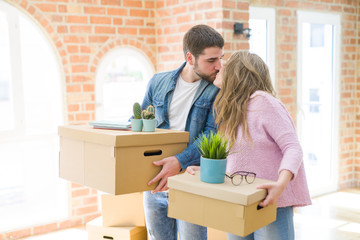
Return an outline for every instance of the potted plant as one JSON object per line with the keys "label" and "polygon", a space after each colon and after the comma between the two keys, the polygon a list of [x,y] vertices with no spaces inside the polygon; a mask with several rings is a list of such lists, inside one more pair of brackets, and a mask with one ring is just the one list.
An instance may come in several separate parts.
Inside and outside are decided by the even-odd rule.
{"label": "potted plant", "polygon": [[200,136],[198,142],[197,147],[201,154],[200,163],[200,180],[204,182],[211,183],[223,183],[225,180],[225,173],[226,169],[227,157],[229,155],[231,147],[227,139],[226,139],[218,133],[211,132],[209,136],[204,135],[204,134]]}
{"label": "potted plant", "polygon": [[135,118],[131,119],[131,123],[132,131],[139,132],[141,132],[143,127],[143,123],[141,117],[141,108],[140,104],[136,102],[133,106],[133,111],[134,117]]}
{"label": "potted plant", "polygon": [[151,105],[150,105],[145,109],[147,110],[143,110],[141,114],[143,121],[144,127],[144,131],[147,132],[154,132],[155,130],[156,125],[155,112],[155,108]]}

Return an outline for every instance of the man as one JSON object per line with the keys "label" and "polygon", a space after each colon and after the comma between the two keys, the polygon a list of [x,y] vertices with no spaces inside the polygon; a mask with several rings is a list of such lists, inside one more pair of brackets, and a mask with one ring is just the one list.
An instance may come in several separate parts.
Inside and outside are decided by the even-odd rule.
{"label": "man", "polygon": [[144,192],[144,204],[146,223],[150,238],[157,240],[170,240],[177,239],[178,232],[182,240],[195,239],[193,240],[207,239],[207,232],[205,227],[204,227],[167,217],[168,200],[167,183],[167,178],[177,174],[191,165],[199,165],[200,161],[200,155],[194,143],[195,139],[202,133],[207,134],[211,131],[216,131],[212,109],[213,102],[219,90],[212,83],[222,66],[221,61],[223,54],[224,40],[220,34],[211,27],[204,25],[198,25],[191,28],[185,35],[183,41],[183,49],[186,62],[178,69],[173,71],[155,74],[149,83],[144,100],[142,104],[143,109],[152,104],[155,108],[157,124],[157,128],[180,130],[189,132],[189,141],[187,149],[175,156],[168,157],[153,163],[157,166],[162,166],[162,169],[156,177],[149,181],[149,185],[159,181],[157,187],[151,192]]}

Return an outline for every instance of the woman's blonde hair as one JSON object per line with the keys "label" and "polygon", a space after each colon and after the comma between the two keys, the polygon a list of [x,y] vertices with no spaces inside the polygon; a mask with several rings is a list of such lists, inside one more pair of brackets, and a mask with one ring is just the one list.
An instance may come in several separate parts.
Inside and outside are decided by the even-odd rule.
{"label": "woman's blonde hair", "polygon": [[262,59],[258,55],[250,53],[246,51],[236,51],[227,62],[224,67],[222,79],[222,85],[220,91],[215,100],[214,107],[216,118],[215,122],[220,133],[227,136],[232,144],[235,142],[238,126],[241,125],[245,138],[252,142],[247,123],[247,106],[251,95],[258,90],[264,91],[269,93],[275,97],[276,94],[272,85],[268,68]]}

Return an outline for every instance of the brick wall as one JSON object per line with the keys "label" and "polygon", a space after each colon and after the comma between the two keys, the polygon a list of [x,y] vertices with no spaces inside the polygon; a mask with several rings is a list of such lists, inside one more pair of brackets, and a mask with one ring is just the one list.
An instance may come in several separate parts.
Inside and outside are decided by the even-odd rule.
{"label": "brick wall", "polygon": [[[122,46],[133,46],[148,56],[157,71],[171,70],[178,67],[184,60],[182,49],[182,36],[192,25],[200,23],[208,24],[218,30],[225,38],[225,59],[235,50],[250,48],[248,42],[243,36],[233,34],[233,22],[241,22],[248,26],[249,6],[276,8],[276,83],[279,95],[295,120],[296,115],[297,57],[297,9],[340,14],[342,22],[341,71],[340,88],[339,147],[339,175],[341,188],[360,186],[360,112],[360,2],[355,0],[156,0],[6,0],[30,16],[48,36],[60,61],[63,74],[64,93],[66,106],[65,113],[67,124],[84,124],[95,117],[95,75],[99,62],[112,49]],[[17,238],[82,224],[99,215],[96,190],[72,183],[71,192],[71,217],[64,221],[3,234],[0,233],[0,239]]]}

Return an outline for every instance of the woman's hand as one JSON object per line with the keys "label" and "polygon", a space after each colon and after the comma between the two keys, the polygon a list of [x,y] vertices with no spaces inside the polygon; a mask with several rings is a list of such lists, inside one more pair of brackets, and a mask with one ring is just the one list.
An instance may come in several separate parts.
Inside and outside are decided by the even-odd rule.
{"label": "woman's hand", "polygon": [[200,170],[200,166],[190,166],[186,168],[186,172],[192,175],[195,175],[195,171],[196,171]]}
{"label": "woman's hand", "polygon": [[265,199],[259,204],[261,207],[265,207],[271,204],[275,204],[280,196],[287,186],[293,177],[293,173],[287,170],[282,170],[279,176],[278,181],[274,183],[270,183],[257,186],[257,189],[266,189],[268,193]]}

